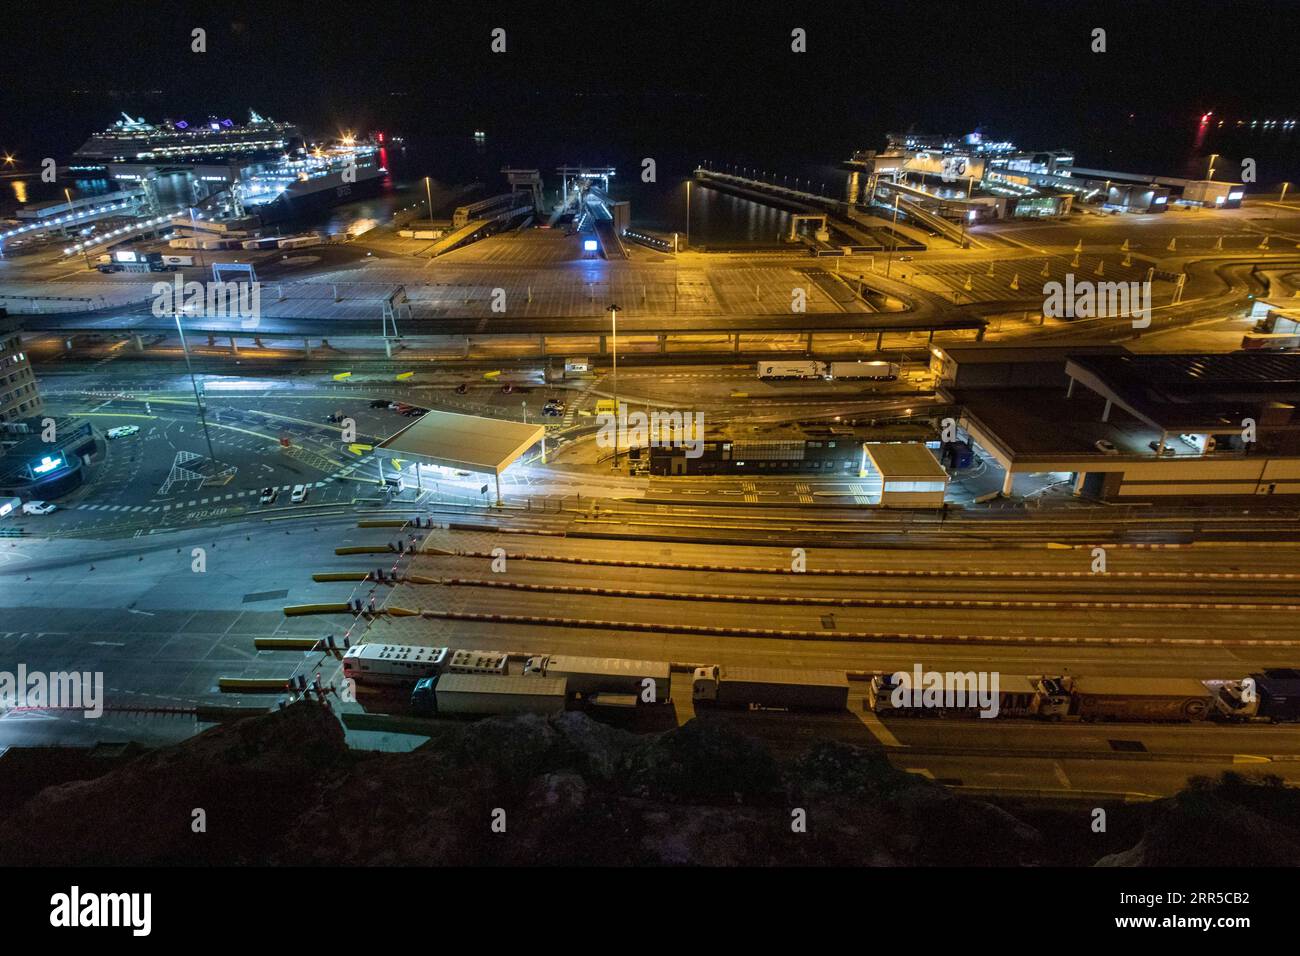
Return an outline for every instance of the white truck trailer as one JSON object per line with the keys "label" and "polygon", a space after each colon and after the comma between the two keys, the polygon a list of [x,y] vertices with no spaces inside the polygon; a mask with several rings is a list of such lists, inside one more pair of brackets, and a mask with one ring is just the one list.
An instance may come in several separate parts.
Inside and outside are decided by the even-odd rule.
{"label": "white truck trailer", "polygon": [[899,364],[882,361],[871,361],[867,362],[856,361],[852,362],[831,362],[829,369],[829,377],[833,380],[896,380],[899,376],[901,369]]}
{"label": "white truck trailer", "polygon": [[760,379],[812,379],[823,378],[827,373],[827,363],[816,361],[774,360],[766,360],[757,363],[757,374]]}
{"label": "white truck trailer", "polygon": [[693,677],[693,702],[723,706],[792,709],[842,710],[847,707],[849,685],[845,672],[788,668],[755,668],[712,665],[695,669]]}
{"label": "white truck trailer", "polygon": [[[670,699],[671,671],[669,663],[628,659],[547,655],[528,658],[524,670],[524,674],[567,678],[569,693],[579,695],[585,699],[601,695],[636,695],[641,701],[661,703]],[[647,687],[654,693],[649,699],[646,695]]]}
{"label": "white truck trailer", "polygon": [[528,713],[549,715],[563,713],[567,698],[566,681],[562,678],[513,675],[445,673],[437,677],[421,680],[412,694],[412,706],[415,713],[446,715],[475,715],[479,716]]}

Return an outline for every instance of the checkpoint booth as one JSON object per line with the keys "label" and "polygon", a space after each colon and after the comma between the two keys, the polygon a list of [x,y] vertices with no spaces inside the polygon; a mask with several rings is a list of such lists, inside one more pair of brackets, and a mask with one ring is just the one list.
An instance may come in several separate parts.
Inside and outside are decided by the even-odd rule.
{"label": "checkpoint booth", "polygon": [[[924,443],[864,443],[862,471],[870,492],[876,492],[879,498],[873,503],[882,508],[943,508],[949,475]],[[874,484],[873,478],[880,483],[878,492]]]}
{"label": "checkpoint booth", "polygon": [[374,455],[381,461],[396,461],[414,463],[417,483],[421,482],[419,465],[427,465],[493,476],[495,484],[495,504],[501,504],[500,476],[529,450],[540,443],[543,460],[545,455],[545,430],[544,426],[435,410],[431,410],[374,447]]}

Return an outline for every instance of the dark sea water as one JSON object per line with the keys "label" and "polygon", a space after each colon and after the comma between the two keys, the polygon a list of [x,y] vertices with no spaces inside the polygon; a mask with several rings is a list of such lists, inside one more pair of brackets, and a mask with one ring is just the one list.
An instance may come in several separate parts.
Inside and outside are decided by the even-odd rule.
{"label": "dark sea water", "polygon": [[[466,184],[479,183],[484,195],[505,189],[504,166],[541,169],[550,198],[559,192],[558,164],[611,165],[618,171],[611,183],[612,198],[629,201],[635,225],[667,232],[687,232],[686,181],[696,164],[747,170],[815,192],[842,197],[846,173],[841,164],[856,149],[883,147],[886,130],[861,121],[791,132],[764,128],[761,123],[711,123],[706,103],[623,105],[606,116],[600,103],[579,111],[526,108],[431,126],[430,111],[411,104],[374,112],[364,130],[385,132],[388,145],[381,159],[390,172],[379,195],[333,208],[295,225],[336,231],[363,220],[383,221],[404,206],[423,202],[425,175],[449,197]],[[1208,156],[1217,152],[1216,179],[1238,178],[1243,157],[1256,160],[1258,191],[1275,191],[1281,181],[1300,182],[1300,126],[1263,128],[1237,125],[1235,116],[1200,124],[1197,117],[1155,121],[1135,118],[1057,133],[1048,141],[1040,141],[1034,129],[984,129],[986,138],[1011,139],[1029,149],[1073,148],[1077,165],[1164,175],[1202,176]],[[39,126],[27,126],[21,113],[0,120],[0,147],[17,141],[21,160],[36,165],[44,154],[63,162],[92,131],[108,126],[122,110],[154,120],[173,112],[164,102],[123,102],[120,98],[83,96],[67,109],[41,115]],[[690,233],[696,245],[735,246],[772,243],[789,222],[783,212],[703,188],[691,188]],[[33,177],[0,180],[0,215],[22,203],[58,197],[67,183],[45,184]],[[78,193],[108,191],[108,181],[82,180],[71,184]],[[315,130],[299,117],[275,113],[276,118],[298,121],[309,135],[329,136],[325,123]],[[163,185],[162,198],[184,203],[182,191]],[[643,181],[644,160],[655,160],[654,182]]]}

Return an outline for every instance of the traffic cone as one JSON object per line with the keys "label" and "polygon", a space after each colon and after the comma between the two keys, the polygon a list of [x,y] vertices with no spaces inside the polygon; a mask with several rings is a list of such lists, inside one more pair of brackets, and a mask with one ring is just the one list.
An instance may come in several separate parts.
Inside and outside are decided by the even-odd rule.
{"label": "traffic cone", "polygon": [[1176,251],[1176,237],[1171,239],[1166,249],[1171,252]]}
{"label": "traffic cone", "polygon": [[1122,266],[1127,267],[1131,267],[1132,263],[1131,255],[1126,255],[1122,261]]}
{"label": "traffic cone", "polygon": [[989,277],[994,277],[994,266],[993,262],[990,262],[988,268],[986,275]]}
{"label": "traffic cone", "polygon": [[1129,252],[1130,248],[1130,243],[1128,239],[1126,239],[1121,246],[1121,251]]}
{"label": "traffic cone", "polygon": [[1050,276],[1049,262],[1045,259],[1040,275],[1045,278]]}
{"label": "traffic cone", "polygon": [[1095,274],[1099,276],[1104,275],[1104,260],[1099,259],[1095,270]]}
{"label": "traffic cone", "polygon": [[1020,287],[1019,282],[1018,273],[1014,274],[1009,286],[1013,290],[1018,291]]}
{"label": "traffic cone", "polygon": [[1080,256],[1077,252],[1071,261],[1071,268],[1079,268],[1080,264]]}
{"label": "traffic cone", "polygon": [[1221,235],[1216,241],[1214,248],[1216,250],[1223,250],[1223,238]]}
{"label": "traffic cone", "polygon": [[1266,235],[1257,248],[1260,250],[1265,250],[1269,249],[1269,237]]}
{"label": "traffic cone", "polygon": [[972,281],[972,277],[969,273],[962,288],[966,291],[972,291],[973,287]]}
{"label": "traffic cone", "polygon": [[1073,250],[1077,253],[1081,252],[1083,247],[1082,241],[1081,239],[1076,242],[1076,244]]}

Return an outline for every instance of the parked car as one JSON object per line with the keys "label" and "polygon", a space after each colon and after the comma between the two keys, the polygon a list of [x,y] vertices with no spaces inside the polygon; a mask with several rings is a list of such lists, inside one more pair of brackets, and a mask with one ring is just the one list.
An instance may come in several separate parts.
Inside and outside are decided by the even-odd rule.
{"label": "parked car", "polygon": [[542,410],[542,415],[550,417],[559,417],[563,415],[566,407],[564,403],[555,399],[551,399],[545,403]]}
{"label": "parked car", "polygon": [[261,490],[259,501],[261,505],[268,505],[274,503],[278,496],[278,490],[274,487],[266,487]]}
{"label": "parked car", "polygon": [[509,394],[513,392],[515,388],[514,384],[506,383],[501,386],[500,389],[501,393],[505,394]]}
{"label": "parked car", "polygon": [[[1160,442],[1157,440],[1153,440],[1148,443],[1150,449],[1160,454]],[[1166,443],[1163,449],[1163,456],[1172,456],[1176,454],[1175,450]]]}
{"label": "parked car", "polygon": [[125,425],[123,426],[118,426],[108,429],[105,434],[108,439],[115,439],[132,436],[140,431],[140,426],[136,425]]}
{"label": "parked car", "polygon": [[376,399],[369,402],[369,407],[373,409],[378,408],[388,408],[390,404],[389,400],[385,399]]}
{"label": "parked car", "polygon": [[304,484],[297,484],[292,488],[291,503],[300,503],[305,501],[308,496],[308,486]]}
{"label": "parked car", "polygon": [[908,262],[913,261],[914,257],[907,255],[898,257],[900,262]]}
{"label": "parked car", "polygon": [[22,506],[22,513],[29,515],[43,515],[48,514],[57,510],[57,506],[52,503],[40,500],[34,500],[26,502]]}
{"label": "parked car", "polygon": [[1118,455],[1119,451],[1113,443],[1105,439],[1101,439],[1095,442],[1095,448],[1100,452],[1107,455]]}
{"label": "parked car", "polygon": [[400,411],[400,414],[406,417],[417,417],[422,416],[428,412],[428,409],[416,406],[411,406]]}

